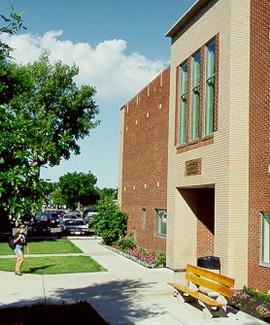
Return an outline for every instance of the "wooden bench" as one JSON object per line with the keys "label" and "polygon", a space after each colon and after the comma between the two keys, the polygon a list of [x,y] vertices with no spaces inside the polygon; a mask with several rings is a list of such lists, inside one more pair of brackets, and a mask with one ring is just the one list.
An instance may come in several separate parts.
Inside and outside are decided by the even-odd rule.
{"label": "wooden bench", "polygon": [[177,293],[178,300],[183,303],[186,302],[201,302],[205,308],[204,307],[205,316],[208,317],[218,316],[222,316],[227,314],[226,306],[227,302],[226,298],[231,298],[233,294],[233,289],[235,280],[226,276],[215,273],[192,265],[188,264],[186,268],[185,278],[189,284],[188,286],[178,283],[167,283],[171,286],[174,287]]}

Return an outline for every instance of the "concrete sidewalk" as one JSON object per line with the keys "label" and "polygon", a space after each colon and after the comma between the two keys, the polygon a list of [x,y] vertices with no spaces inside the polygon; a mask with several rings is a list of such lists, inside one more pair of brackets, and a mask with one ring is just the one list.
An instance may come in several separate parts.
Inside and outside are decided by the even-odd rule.
{"label": "concrete sidewalk", "polygon": [[174,273],[167,269],[148,269],[100,245],[99,240],[90,239],[88,240],[73,240],[74,244],[81,248],[84,253],[91,256],[105,268],[108,272],[72,274],[42,276],[38,275],[25,274],[20,278],[9,272],[0,272],[0,306],[18,306],[36,303],[51,303],[74,302],[80,300],[86,300],[98,311],[101,316],[111,324],[157,324],[172,325],[176,324],[191,325],[205,325],[209,324],[232,325],[257,325],[266,323],[241,312],[229,313],[227,318],[204,319],[202,311],[188,304],[180,305],[173,296],[173,290],[166,283],[174,280]]}

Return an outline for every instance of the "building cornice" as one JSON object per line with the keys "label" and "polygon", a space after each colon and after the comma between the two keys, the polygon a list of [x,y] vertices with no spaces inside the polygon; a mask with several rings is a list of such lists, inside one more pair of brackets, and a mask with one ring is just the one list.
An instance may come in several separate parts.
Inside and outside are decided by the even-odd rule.
{"label": "building cornice", "polygon": [[196,14],[202,10],[205,6],[213,1],[214,0],[197,0],[193,6],[174,24],[166,34],[165,36],[169,37],[173,37],[187,25]]}

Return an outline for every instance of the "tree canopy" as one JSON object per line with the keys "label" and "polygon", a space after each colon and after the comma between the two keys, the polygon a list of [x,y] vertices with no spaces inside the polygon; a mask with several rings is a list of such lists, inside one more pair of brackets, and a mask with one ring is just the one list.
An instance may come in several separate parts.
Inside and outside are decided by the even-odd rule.
{"label": "tree canopy", "polygon": [[[95,88],[85,85],[78,87],[73,78],[78,74],[78,68],[74,66],[68,66],[59,61],[51,63],[48,52],[44,52],[36,62],[26,65],[19,65],[13,62],[8,56],[10,49],[0,42],[0,124],[1,128],[0,149],[0,216],[7,215],[18,218],[28,211],[37,209],[44,198],[46,183],[40,179],[40,168],[47,165],[51,166],[58,165],[62,159],[70,158],[71,153],[80,154],[80,148],[77,141],[89,135],[91,129],[96,127],[99,122],[96,118],[99,110],[93,98],[96,93]],[[11,34],[21,28],[21,15],[11,16],[11,22],[0,16],[5,21],[6,26],[0,28],[0,36],[3,32]]]}
{"label": "tree canopy", "polygon": [[[12,35],[22,29],[26,29],[26,28],[23,24],[22,18],[23,14],[22,12],[16,12],[12,6],[11,8],[10,17],[7,17],[2,14],[0,14],[0,18],[3,24],[0,27],[0,35],[4,33],[7,34]],[[4,43],[0,40],[0,59],[4,59],[8,57],[9,57],[11,49],[8,45]]]}
{"label": "tree canopy", "polygon": [[86,206],[95,204],[100,197],[98,190],[96,187],[97,178],[90,172],[86,174],[81,172],[79,173],[75,172],[73,173],[68,173],[63,176],[59,178],[58,188],[60,189],[62,198],[64,202],[64,204],[73,209],[77,207],[78,203],[84,207]]}
{"label": "tree canopy", "polygon": [[112,188],[108,188],[104,187],[106,188],[99,189],[100,198],[103,199],[108,196],[110,196],[114,198],[116,201],[117,197],[118,189]]}

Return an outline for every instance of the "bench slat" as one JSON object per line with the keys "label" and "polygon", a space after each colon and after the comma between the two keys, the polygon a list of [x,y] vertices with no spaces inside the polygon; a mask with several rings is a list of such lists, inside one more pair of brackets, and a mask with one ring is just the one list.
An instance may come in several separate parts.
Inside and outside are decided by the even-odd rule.
{"label": "bench slat", "polygon": [[187,293],[189,295],[201,301],[210,306],[217,307],[227,306],[224,304],[222,304],[217,301],[214,299],[205,295],[205,294],[193,290],[189,288],[178,283],[168,283],[169,285],[173,287],[177,290],[181,292]]}
{"label": "bench slat", "polygon": [[186,269],[187,273],[193,273],[207,278],[224,285],[231,288],[234,287],[235,280],[226,276],[203,269],[192,265],[188,264]]}
{"label": "bench slat", "polygon": [[196,275],[197,274],[186,273],[186,279],[198,285],[211,290],[215,292],[217,292],[229,298],[231,298],[233,294],[233,290],[221,284],[210,281],[204,278],[202,278]]}

